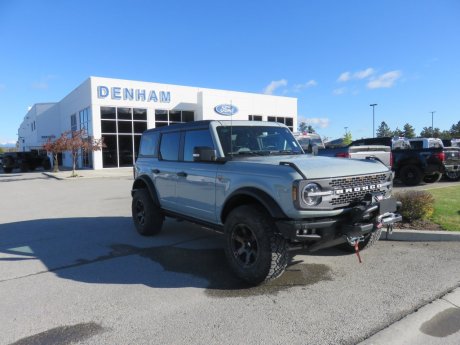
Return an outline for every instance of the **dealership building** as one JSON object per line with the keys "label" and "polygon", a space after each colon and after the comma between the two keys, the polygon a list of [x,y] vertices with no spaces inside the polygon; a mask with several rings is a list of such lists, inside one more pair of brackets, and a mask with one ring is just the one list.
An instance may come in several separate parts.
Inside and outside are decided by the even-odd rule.
{"label": "dealership building", "polygon": [[[54,140],[66,131],[85,129],[88,134],[96,139],[103,138],[106,147],[99,151],[92,152],[81,156],[78,163],[79,167],[95,169],[125,167],[132,166],[138,151],[141,134],[147,129],[178,123],[202,120],[243,120],[255,120],[274,121],[284,123],[292,130],[297,127],[297,98],[184,86],[98,77],[90,77],[60,101],[55,103],[37,103],[30,108],[18,130],[19,151],[39,150],[48,139]],[[72,166],[70,154],[63,153],[62,162],[64,166]]]}

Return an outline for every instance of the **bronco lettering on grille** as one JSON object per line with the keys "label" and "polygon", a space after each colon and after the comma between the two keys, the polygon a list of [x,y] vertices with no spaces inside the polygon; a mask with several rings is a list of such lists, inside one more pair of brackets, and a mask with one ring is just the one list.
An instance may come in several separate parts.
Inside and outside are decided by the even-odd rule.
{"label": "bronco lettering on grille", "polygon": [[359,187],[346,188],[342,189],[334,189],[334,193],[335,195],[339,195],[358,192],[365,191],[378,190],[384,185],[380,184],[373,184],[371,185]]}

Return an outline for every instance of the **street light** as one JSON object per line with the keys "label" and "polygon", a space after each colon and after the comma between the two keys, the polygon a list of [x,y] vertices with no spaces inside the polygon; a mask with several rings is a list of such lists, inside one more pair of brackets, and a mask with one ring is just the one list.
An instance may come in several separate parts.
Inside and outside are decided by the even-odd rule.
{"label": "street light", "polygon": [[432,120],[431,131],[432,136],[434,136],[434,127],[433,123],[434,113],[437,111],[432,111],[430,112],[432,116]]}
{"label": "street light", "polygon": [[370,104],[370,105],[373,109],[373,138],[375,138],[375,106],[379,105],[377,104]]}

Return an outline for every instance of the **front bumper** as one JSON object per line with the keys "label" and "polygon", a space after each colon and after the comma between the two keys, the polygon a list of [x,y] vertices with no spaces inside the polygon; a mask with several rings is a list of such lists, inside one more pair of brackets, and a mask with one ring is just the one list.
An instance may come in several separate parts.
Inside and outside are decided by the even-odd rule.
{"label": "front bumper", "polygon": [[402,216],[397,212],[402,204],[393,198],[388,198],[378,201],[374,200],[368,201],[354,207],[344,216],[332,218],[316,220],[312,219],[292,220],[280,220],[276,223],[282,236],[294,244],[301,244],[307,247],[310,251],[314,251],[347,242],[347,238],[358,238],[367,235],[380,228],[390,226],[394,223],[402,221]]}
{"label": "front bumper", "polygon": [[460,172],[460,165],[445,165],[445,172]]}

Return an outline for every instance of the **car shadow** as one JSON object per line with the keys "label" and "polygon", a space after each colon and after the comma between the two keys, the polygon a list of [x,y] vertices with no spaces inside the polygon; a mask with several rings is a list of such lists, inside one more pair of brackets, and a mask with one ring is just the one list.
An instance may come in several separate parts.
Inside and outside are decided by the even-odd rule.
{"label": "car shadow", "polygon": [[[136,233],[130,217],[96,217],[85,218],[41,219],[4,224],[0,224],[0,262],[3,270],[0,281],[16,279],[32,275],[52,273],[61,278],[87,283],[104,284],[142,284],[156,288],[172,288],[191,287],[204,288],[208,294],[217,297],[241,297],[278,292],[294,286],[305,286],[332,279],[331,270],[327,265],[291,261],[285,273],[280,278],[258,287],[250,287],[235,276],[228,267],[223,250],[223,236],[213,231],[185,222],[170,220],[165,222],[163,231],[155,237],[142,237]],[[337,255],[336,250],[332,249],[331,255]],[[322,250],[323,255],[327,255],[328,250]]]}

